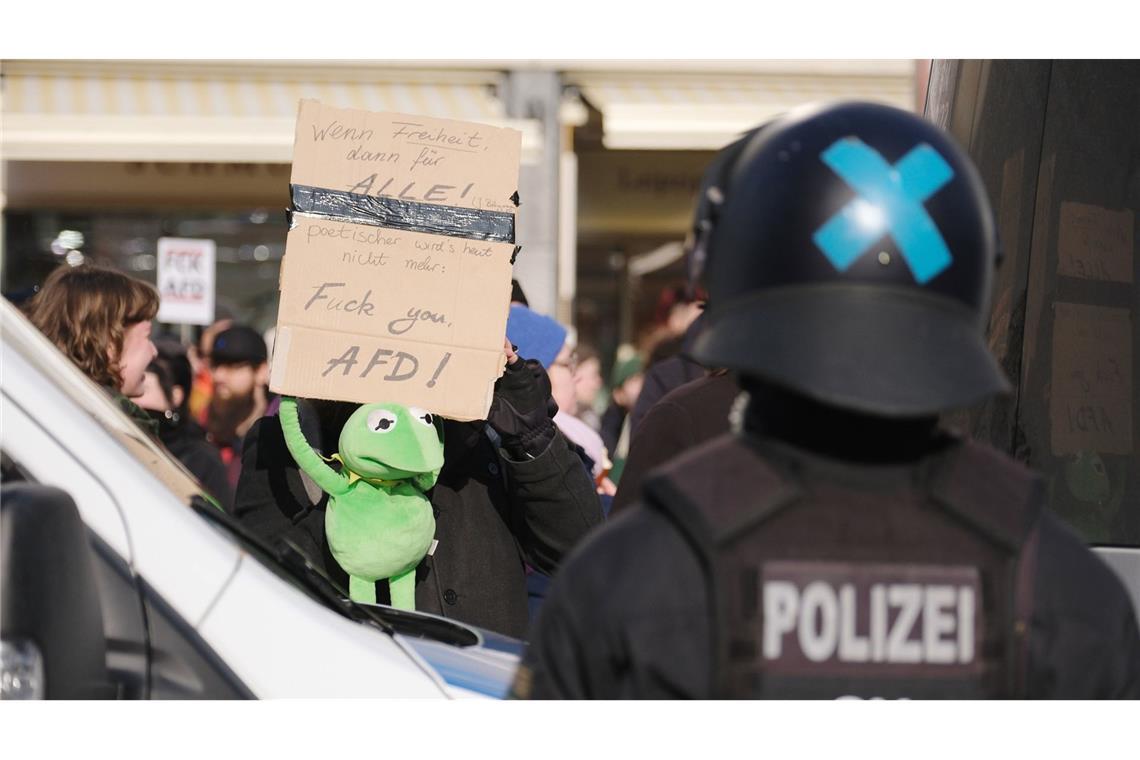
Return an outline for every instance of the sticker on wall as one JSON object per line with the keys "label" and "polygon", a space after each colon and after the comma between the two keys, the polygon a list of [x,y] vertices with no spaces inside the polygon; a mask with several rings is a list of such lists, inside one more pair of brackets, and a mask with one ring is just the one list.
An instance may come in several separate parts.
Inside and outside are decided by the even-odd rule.
{"label": "sticker on wall", "polygon": [[1065,201],[1061,203],[1058,246],[1058,275],[1077,278],[1126,283],[1133,283],[1134,214],[1130,209],[1114,210],[1088,204]]}
{"label": "sticker on wall", "polygon": [[1118,454],[1127,454],[1133,451],[1132,426],[1133,413],[1132,370],[1132,327],[1130,310],[1061,302],[1056,302],[1053,334],[1052,379],[1050,404],[1051,448],[1055,455],[1073,454],[1083,451]]}

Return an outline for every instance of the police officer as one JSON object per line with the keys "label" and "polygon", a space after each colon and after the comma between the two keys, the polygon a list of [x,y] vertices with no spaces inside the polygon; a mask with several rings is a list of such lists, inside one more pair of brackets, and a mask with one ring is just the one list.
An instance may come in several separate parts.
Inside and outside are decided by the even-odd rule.
{"label": "police officer", "polygon": [[[611,507],[611,517],[638,501],[647,473],[684,451],[729,431],[729,412],[739,392],[738,384],[721,368],[705,368],[687,356],[703,327],[704,313],[687,330],[680,353],[651,366],[647,373],[631,418],[631,440],[628,454]],[[684,245],[690,293],[704,293],[707,289],[706,279],[708,238],[723,205],[732,168],[739,154],[764,124],[748,131],[733,143],[721,149],[706,168],[697,195],[692,224]]]}
{"label": "police officer", "polygon": [[937,415],[1008,389],[983,337],[997,246],[993,217],[979,176],[963,152],[941,131],[914,115],[879,105],[847,103],[792,112],[757,134],[734,162],[730,189],[708,242],[709,323],[694,347],[695,359],[735,371],[748,402],[738,408],[733,430],[667,463],[647,479],[642,501],[587,539],[556,578],[512,690],[519,697],[611,698],[632,697],[1140,697],[1140,634],[1129,598],[1112,572],[1044,508],[1042,480],[1003,454],[940,429]]}

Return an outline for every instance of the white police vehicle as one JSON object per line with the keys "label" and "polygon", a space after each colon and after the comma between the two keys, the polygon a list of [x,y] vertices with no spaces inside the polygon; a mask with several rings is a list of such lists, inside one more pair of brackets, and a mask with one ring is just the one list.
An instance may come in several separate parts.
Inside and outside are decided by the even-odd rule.
{"label": "white police vehicle", "polygon": [[295,550],[272,551],[205,499],[196,481],[168,454],[146,437],[110,398],[46,340],[8,301],[0,299],[2,419],[0,429],[4,487],[2,577],[3,697],[8,698],[111,698],[142,699],[321,697],[504,697],[522,649],[521,642],[434,616],[349,602]]}

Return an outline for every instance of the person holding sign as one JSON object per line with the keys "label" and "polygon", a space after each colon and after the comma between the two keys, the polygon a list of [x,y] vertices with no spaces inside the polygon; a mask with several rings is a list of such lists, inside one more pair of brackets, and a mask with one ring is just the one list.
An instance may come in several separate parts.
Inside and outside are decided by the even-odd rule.
{"label": "person holding sign", "polygon": [[[444,465],[429,495],[436,522],[436,548],[415,570],[415,608],[520,638],[528,623],[525,564],[552,575],[565,554],[604,518],[591,478],[552,421],[556,411],[547,375],[539,361],[521,359],[507,344],[507,369],[495,384],[491,407],[486,421],[463,422],[444,420]],[[289,540],[332,580],[348,590],[348,577],[330,553],[325,533],[325,512],[329,498],[301,471],[288,450],[279,417],[270,416],[256,422],[247,435],[233,514],[255,533],[272,544]],[[337,451],[338,435],[358,404],[300,399],[298,405],[301,426],[308,443],[325,458]],[[388,583],[376,584],[377,601],[389,602]]]}
{"label": "person holding sign", "polygon": [[[436,528],[432,544],[414,572],[414,608],[521,637],[528,623],[525,565],[552,574],[566,552],[604,518],[591,478],[552,421],[557,409],[546,372],[535,356],[519,357],[505,338],[516,244],[515,230],[521,133],[514,130],[420,116],[339,109],[304,99],[299,108],[290,187],[292,201],[269,386],[274,393],[297,399],[297,421],[305,441],[325,459],[335,453],[342,427],[361,404],[390,404],[420,408],[443,421],[444,463],[428,493]],[[277,417],[267,416],[247,433],[234,509],[236,517],[269,542],[290,541],[347,591],[349,580],[331,553],[326,530],[327,497],[294,462]],[[391,601],[387,582],[376,586],[377,601]]]}

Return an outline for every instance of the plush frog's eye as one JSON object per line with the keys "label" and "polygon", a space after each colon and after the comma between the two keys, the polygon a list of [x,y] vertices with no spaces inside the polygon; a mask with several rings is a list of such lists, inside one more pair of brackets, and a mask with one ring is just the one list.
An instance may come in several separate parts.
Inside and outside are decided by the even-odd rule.
{"label": "plush frog's eye", "polygon": [[383,409],[379,409],[370,413],[367,418],[367,425],[370,431],[378,433],[386,433],[390,432],[396,427],[397,421],[397,416],[392,412]]}
{"label": "plush frog's eye", "polygon": [[426,426],[430,427],[433,426],[435,417],[429,412],[419,407],[409,407],[409,412],[413,418]]}

